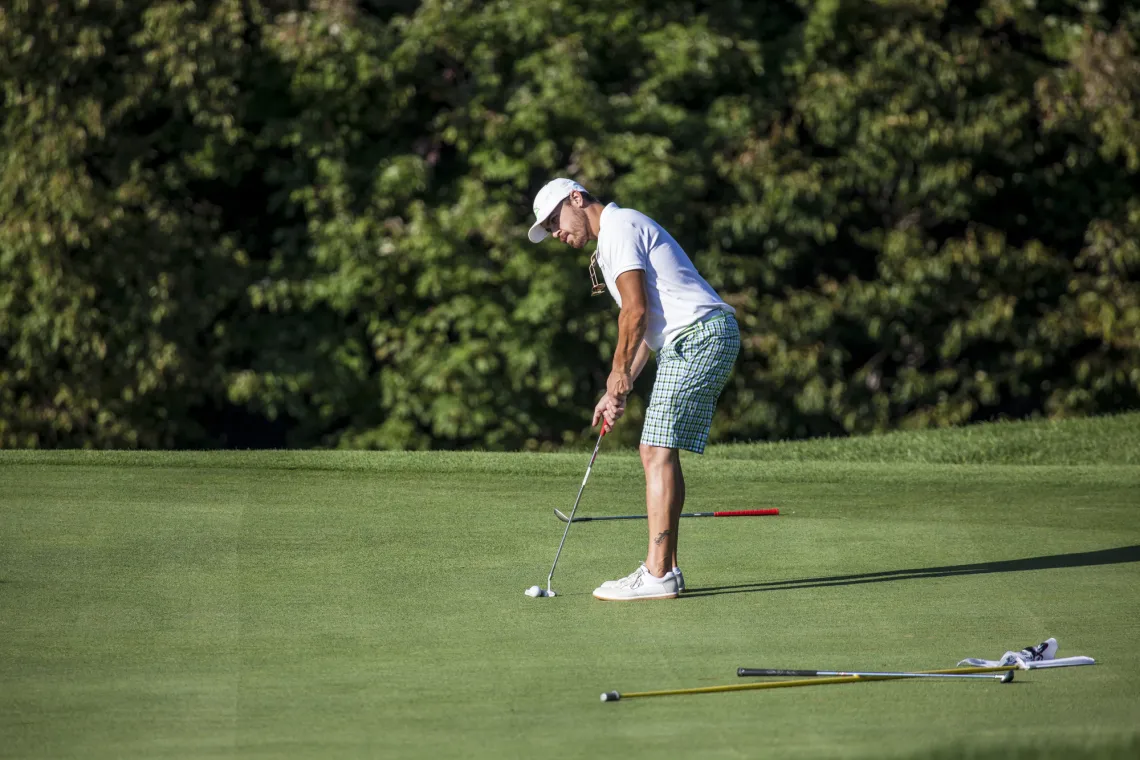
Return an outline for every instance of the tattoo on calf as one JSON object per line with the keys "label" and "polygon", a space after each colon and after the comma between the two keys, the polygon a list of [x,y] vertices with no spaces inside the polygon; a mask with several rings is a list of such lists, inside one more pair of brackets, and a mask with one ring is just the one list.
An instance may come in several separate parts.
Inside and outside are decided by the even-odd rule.
{"label": "tattoo on calf", "polygon": [[663,543],[670,534],[670,530],[665,530],[659,534],[654,540],[655,545],[659,545]]}

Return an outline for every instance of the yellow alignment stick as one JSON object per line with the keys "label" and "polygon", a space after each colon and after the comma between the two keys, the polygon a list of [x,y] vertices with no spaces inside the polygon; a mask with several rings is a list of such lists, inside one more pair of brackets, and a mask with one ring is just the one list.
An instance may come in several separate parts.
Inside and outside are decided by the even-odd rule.
{"label": "yellow alignment stick", "polygon": [[[603,693],[600,700],[604,702],[630,698],[715,693],[722,692],[850,683],[868,681],[905,679],[911,676],[853,676],[810,678],[759,683],[750,683],[668,690],[622,693],[614,691]],[[915,671],[916,674],[952,674],[997,673],[1018,670],[1018,665],[992,667],[968,667],[921,671]]]}

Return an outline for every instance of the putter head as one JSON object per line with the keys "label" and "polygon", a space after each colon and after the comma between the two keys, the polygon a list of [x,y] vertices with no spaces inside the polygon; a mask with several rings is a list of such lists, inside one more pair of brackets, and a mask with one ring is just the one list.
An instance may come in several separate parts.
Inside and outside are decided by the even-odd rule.
{"label": "putter head", "polygon": [[554,512],[559,520],[565,523],[570,521],[568,517],[558,509],[554,507]]}
{"label": "putter head", "polygon": [[1010,670],[1000,677],[1000,683],[1004,683],[1003,684],[1012,682],[1014,679],[1014,671]]}

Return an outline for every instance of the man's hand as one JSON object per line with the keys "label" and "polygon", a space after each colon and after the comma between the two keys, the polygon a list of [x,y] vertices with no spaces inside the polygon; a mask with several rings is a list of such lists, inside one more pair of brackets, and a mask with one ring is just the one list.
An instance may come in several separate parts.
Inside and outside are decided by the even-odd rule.
{"label": "man's hand", "polygon": [[617,400],[624,406],[626,399],[631,391],[633,386],[633,381],[630,374],[616,370],[612,370],[607,381],[607,395]]}
{"label": "man's hand", "polygon": [[592,422],[592,426],[597,426],[600,420],[604,418],[611,429],[615,422],[624,414],[625,406],[624,398],[620,401],[616,399],[607,392],[599,401],[595,408]]}

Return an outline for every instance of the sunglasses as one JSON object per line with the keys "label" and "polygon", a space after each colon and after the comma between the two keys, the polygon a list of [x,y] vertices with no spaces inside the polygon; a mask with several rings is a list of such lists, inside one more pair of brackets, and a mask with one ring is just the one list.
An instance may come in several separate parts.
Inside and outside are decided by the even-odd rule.
{"label": "sunglasses", "polygon": [[553,235],[556,231],[560,223],[560,219],[561,213],[565,200],[562,200],[555,208],[543,223],[542,227],[548,234]]}
{"label": "sunglasses", "polygon": [[597,262],[597,255],[596,251],[590,257],[589,271],[591,282],[591,295],[596,296],[605,294],[607,291],[606,285],[599,281],[596,271],[595,266]]}

